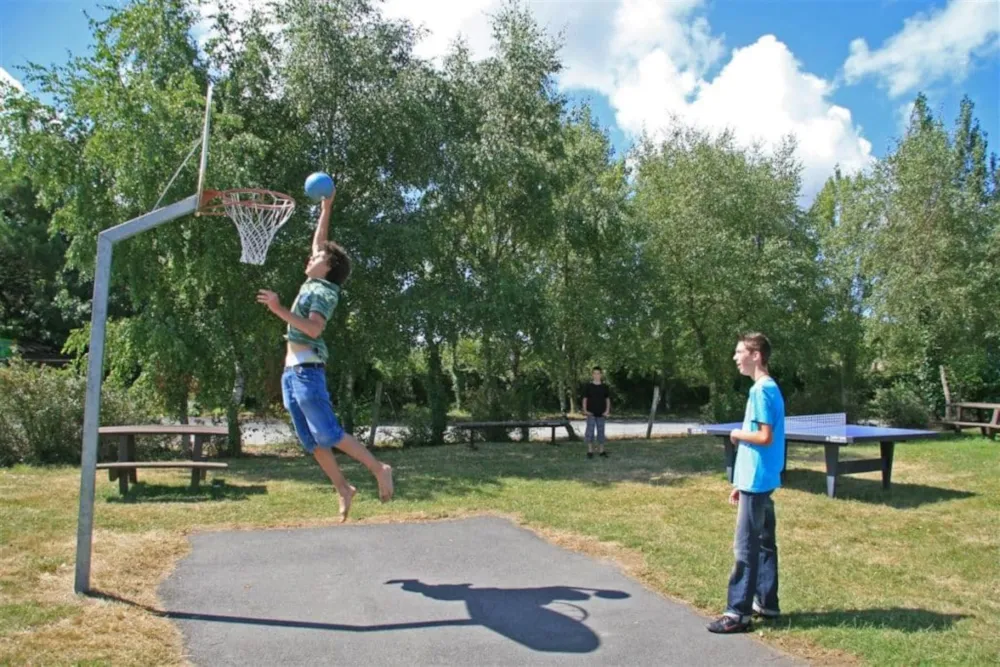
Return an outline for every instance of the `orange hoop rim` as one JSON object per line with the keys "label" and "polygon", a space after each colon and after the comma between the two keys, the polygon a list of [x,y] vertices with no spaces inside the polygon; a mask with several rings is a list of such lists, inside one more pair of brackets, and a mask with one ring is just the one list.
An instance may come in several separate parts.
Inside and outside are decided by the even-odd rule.
{"label": "orange hoop rim", "polygon": [[[295,207],[295,200],[289,195],[272,190],[257,188],[238,188],[223,190],[205,190],[202,195],[197,215],[222,216],[228,216],[226,209],[229,206],[238,206],[260,210],[282,210]],[[241,199],[239,195],[263,195],[270,196],[273,201],[263,201],[257,198]]]}

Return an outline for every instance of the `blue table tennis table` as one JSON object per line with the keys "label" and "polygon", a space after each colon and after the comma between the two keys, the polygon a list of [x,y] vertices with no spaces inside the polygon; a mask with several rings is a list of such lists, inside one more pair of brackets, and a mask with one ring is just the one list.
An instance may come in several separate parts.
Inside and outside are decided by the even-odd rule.
{"label": "blue table tennis table", "polygon": [[[936,431],[894,428],[848,424],[844,413],[806,415],[787,417],[785,423],[785,433],[786,443],[794,442],[823,445],[825,454],[827,495],[832,498],[836,495],[837,477],[841,475],[878,471],[882,471],[882,489],[890,489],[894,448],[896,442],[933,438],[938,435]],[[725,445],[725,462],[728,479],[732,482],[736,451],[728,436],[732,430],[742,428],[742,421],[693,427],[688,430],[689,434],[708,434],[722,437]],[[841,461],[839,457],[841,445],[861,444],[875,442],[880,443],[881,457],[876,459],[850,460]],[[783,480],[787,464],[787,445],[782,473]]]}

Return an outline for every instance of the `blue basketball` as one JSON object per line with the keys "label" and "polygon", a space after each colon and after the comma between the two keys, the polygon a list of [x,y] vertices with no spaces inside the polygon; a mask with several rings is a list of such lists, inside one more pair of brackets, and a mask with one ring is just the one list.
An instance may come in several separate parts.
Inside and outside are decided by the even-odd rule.
{"label": "blue basketball", "polygon": [[310,175],[305,182],[305,193],[314,201],[319,201],[330,197],[334,194],[335,186],[333,179],[327,174],[323,172],[317,172]]}

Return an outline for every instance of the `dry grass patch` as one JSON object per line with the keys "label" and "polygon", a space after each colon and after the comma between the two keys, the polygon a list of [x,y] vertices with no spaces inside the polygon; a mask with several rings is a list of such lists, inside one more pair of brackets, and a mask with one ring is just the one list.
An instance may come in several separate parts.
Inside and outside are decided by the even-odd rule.
{"label": "dry grass patch", "polygon": [[[756,638],[817,664],[984,664],[1000,656],[994,620],[1000,613],[996,592],[1000,543],[1000,479],[996,474],[996,443],[964,438],[897,446],[892,493],[882,492],[876,473],[842,478],[836,499],[826,498],[822,464],[814,448],[792,448],[788,484],[777,495],[784,620],[761,628]],[[140,471],[140,481],[123,501],[105,475],[98,477],[92,586],[105,597],[83,598],[72,594],[79,470],[69,468],[0,470],[0,664],[61,664],[84,662],[123,664],[184,664],[181,638],[158,604],[156,589],[189,547],[186,536],[194,531],[266,529],[336,525],[337,500],[315,464],[304,457],[277,456],[234,459],[219,482],[191,492],[186,472]],[[377,502],[374,480],[351,462],[343,468],[360,490],[351,521],[364,523],[437,521],[487,513],[512,518],[557,545],[617,563],[623,571],[668,598],[683,601],[707,615],[721,611],[732,555],[733,511],[724,501],[729,489],[721,470],[722,448],[715,438],[616,442],[611,460],[586,460],[580,447],[532,443],[384,451],[381,455],[396,468],[397,500],[387,506]],[[857,456],[872,457],[872,448],[856,448]]]}

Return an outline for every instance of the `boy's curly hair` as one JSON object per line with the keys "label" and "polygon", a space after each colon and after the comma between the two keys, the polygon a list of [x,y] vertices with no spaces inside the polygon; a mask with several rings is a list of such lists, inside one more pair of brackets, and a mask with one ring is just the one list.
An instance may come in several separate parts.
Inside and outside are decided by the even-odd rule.
{"label": "boy's curly hair", "polygon": [[326,241],[323,246],[323,250],[327,253],[329,269],[325,280],[341,286],[348,280],[351,273],[351,260],[344,248],[332,241]]}

